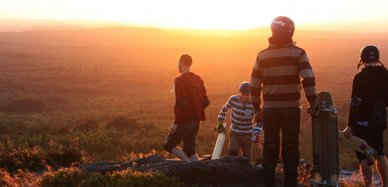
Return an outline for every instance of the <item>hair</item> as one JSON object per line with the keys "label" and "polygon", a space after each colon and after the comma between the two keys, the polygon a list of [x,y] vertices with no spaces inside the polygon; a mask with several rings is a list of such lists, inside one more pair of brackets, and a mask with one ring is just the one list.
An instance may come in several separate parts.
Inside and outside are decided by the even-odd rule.
{"label": "hair", "polygon": [[186,66],[190,67],[192,64],[192,58],[190,54],[184,53],[182,54],[181,55],[179,59],[180,62]]}
{"label": "hair", "polygon": [[362,61],[365,63],[378,63],[378,60],[365,60],[367,61]]}

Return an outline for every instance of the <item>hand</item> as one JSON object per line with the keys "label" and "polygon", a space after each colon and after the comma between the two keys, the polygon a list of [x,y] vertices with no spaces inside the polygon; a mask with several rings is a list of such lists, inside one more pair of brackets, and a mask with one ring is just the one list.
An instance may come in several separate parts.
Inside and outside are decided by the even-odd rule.
{"label": "hand", "polygon": [[308,112],[312,118],[314,118],[318,116],[319,116],[320,112],[320,110],[319,106],[312,107],[310,106],[309,105],[308,109],[307,113]]}
{"label": "hand", "polygon": [[347,126],[343,131],[344,136],[348,139],[351,140],[351,136],[350,138],[352,127]]}
{"label": "hand", "polygon": [[256,123],[257,121],[257,123],[261,121],[262,121],[263,117],[263,113],[261,110],[260,112],[256,112],[255,115],[255,119],[254,117],[255,121]]}
{"label": "hand", "polygon": [[222,121],[218,121],[218,124],[215,129],[217,131],[220,133],[225,131],[225,127],[223,125]]}
{"label": "hand", "polygon": [[257,143],[259,142],[260,136],[254,135],[253,135],[251,139],[252,142]]}
{"label": "hand", "polygon": [[172,124],[172,127],[171,125],[169,133],[172,134],[178,131],[177,130],[178,125],[176,124]]}
{"label": "hand", "polygon": [[255,114],[262,112],[262,110],[260,106],[260,104],[252,104],[255,112]]}

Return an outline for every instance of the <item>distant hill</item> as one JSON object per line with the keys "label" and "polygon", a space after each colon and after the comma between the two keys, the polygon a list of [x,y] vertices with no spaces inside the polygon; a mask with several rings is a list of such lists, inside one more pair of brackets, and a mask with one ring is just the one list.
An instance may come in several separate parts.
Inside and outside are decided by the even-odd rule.
{"label": "distant hill", "polygon": [[[233,63],[243,61],[247,61],[251,62],[256,53],[268,46],[268,42],[267,38],[271,36],[269,28],[258,28],[244,31],[224,30],[199,30],[177,29],[141,28],[133,27],[114,27],[110,26],[95,28],[84,28],[61,26],[62,27],[32,27],[34,30],[18,32],[0,32],[0,41],[8,45],[0,45],[5,51],[16,48],[21,52],[27,53],[31,52],[68,54],[86,56],[90,55],[113,58],[133,58],[144,61],[150,62],[155,61],[155,56],[157,56],[159,62],[164,59],[171,60],[178,54],[182,52],[188,52],[193,54],[199,62],[226,63]],[[371,44],[378,46],[381,51],[388,51],[388,33],[372,33],[322,31],[300,30],[296,29],[294,39],[297,44],[305,49],[314,62],[321,63],[332,63],[339,64],[335,61],[356,61],[359,51],[363,46]],[[382,62],[387,61],[387,56],[382,54]]]}

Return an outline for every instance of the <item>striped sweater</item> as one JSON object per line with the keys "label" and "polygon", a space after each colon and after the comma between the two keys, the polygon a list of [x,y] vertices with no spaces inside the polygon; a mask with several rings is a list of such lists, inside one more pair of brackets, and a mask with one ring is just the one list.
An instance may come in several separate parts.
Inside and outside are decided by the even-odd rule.
{"label": "striped sweater", "polygon": [[255,62],[252,73],[250,83],[250,98],[252,103],[255,107],[259,107],[261,103],[260,100],[261,92],[263,92],[264,108],[301,107],[300,99],[301,95],[301,87],[300,83],[301,81],[305,94],[305,95],[311,106],[317,106],[315,81],[315,77],[309,62],[309,59],[306,53],[303,49],[295,46],[291,39],[291,42],[280,47],[270,43],[269,47],[259,53]]}
{"label": "striped sweater", "polygon": [[227,102],[222,108],[218,117],[218,121],[224,121],[227,113],[230,108],[232,108],[231,115],[231,130],[240,135],[252,135],[252,121],[254,114],[253,106],[252,105],[249,101],[245,104],[241,103],[240,99],[240,95],[232,95]]}

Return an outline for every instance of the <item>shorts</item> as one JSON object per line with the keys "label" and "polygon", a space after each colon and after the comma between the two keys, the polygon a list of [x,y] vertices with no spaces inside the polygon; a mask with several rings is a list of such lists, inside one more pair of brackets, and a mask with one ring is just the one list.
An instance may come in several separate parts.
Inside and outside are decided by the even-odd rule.
{"label": "shorts", "polygon": [[[383,135],[383,131],[371,135],[367,133],[367,128],[369,127],[358,126],[354,126],[356,127],[353,127],[351,132],[352,134],[353,135],[362,139],[366,141],[366,143],[372,147],[377,151],[378,155],[376,158],[380,158],[380,157],[384,156],[384,152]],[[358,152],[356,150],[356,154],[359,161],[367,159],[366,155]]]}
{"label": "shorts", "polygon": [[186,154],[189,157],[196,153],[195,147],[196,145],[196,136],[199,129],[200,123],[200,121],[194,120],[189,120],[189,121],[179,124],[178,123],[177,132],[173,133],[174,134],[169,134],[163,146],[166,151],[171,152],[171,149],[175,147],[182,141],[183,141],[183,147],[182,149]]}

